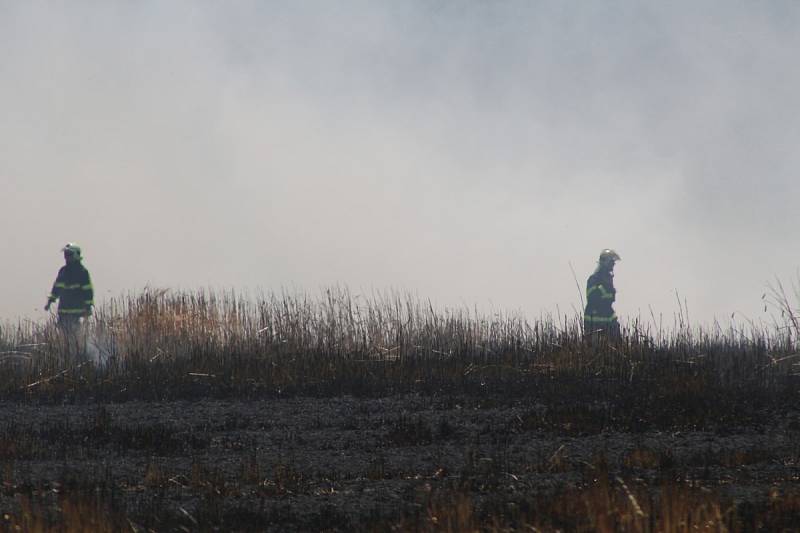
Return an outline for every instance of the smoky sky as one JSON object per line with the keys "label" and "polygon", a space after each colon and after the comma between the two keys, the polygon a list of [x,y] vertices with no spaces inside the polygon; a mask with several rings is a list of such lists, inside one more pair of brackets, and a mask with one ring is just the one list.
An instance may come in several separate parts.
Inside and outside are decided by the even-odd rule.
{"label": "smoky sky", "polygon": [[800,6],[797,2],[495,2],[422,0],[401,2],[350,1],[334,2],[0,2],[0,215],[6,242],[0,289],[0,316],[44,318],[42,307],[61,260],[59,249],[68,241],[81,243],[100,301],[149,286],[178,289],[215,288],[318,291],[327,285],[347,285],[355,294],[383,290],[410,291],[439,305],[521,312],[533,319],[544,313],[573,314],[581,302],[570,264],[583,286],[601,249],[611,246],[623,257],[616,270],[617,312],[624,318],[663,314],[669,321],[678,308],[676,296],[688,304],[691,318],[705,322],[737,313],[756,320],[765,317],[761,295],[776,276],[790,285],[800,266],[798,184]]}

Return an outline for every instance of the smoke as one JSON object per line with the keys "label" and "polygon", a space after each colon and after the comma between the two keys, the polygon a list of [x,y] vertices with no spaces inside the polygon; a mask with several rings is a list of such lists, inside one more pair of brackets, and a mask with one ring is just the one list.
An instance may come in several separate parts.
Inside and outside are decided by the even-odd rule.
{"label": "smoke", "polygon": [[108,362],[112,352],[110,343],[106,337],[90,330],[86,334],[84,354],[86,358],[97,366],[105,366]]}
{"label": "smoke", "polygon": [[579,5],[556,2],[241,2],[233,5],[208,2],[59,4],[30,2],[0,4],[0,95],[5,125],[0,131],[0,221],[8,231],[0,317],[37,316],[60,262],[59,249],[67,240],[82,243],[100,300],[144,287],[316,288],[343,282],[356,291],[391,287],[411,290],[440,304],[521,310],[534,318],[542,312],[570,312],[580,304],[570,262],[583,285],[601,248],[614,247],[624,257],[617,270],[620,316],[674,313],[676,291],[687,300],[693,319],[708,320],[738,312],[758,319],[765,285],[776,276],[791,279],[800,261],[794,235],[800,216],[796,206],[800,118],[793,112],[800,83],[797,64],[799,6],[792,2],[647,3],[625,2]]}

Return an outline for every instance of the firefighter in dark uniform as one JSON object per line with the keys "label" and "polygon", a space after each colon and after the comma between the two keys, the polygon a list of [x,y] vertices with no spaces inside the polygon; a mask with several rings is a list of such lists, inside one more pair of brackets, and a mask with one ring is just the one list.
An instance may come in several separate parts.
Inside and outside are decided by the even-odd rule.
{"label": "firefighter in dark uniform", "polygon": [[601,252],[595,272],[587,280],[587,303],[584,315],[584,330],[587,335],[603,333],[611,337],[618,337],[620,333],[620,327],[615,313],[613,309],[616,293],[613,283],[613,269],[616,261],[622,260],[614,250],[606,249]]}
{"label": "firefighter in dark uniform", "polygon": [[66,330],[73,331],[78,328],[81,318],[87,318],[91,315],[93,306],[93,288],[89,273],[82,263],[81,249],[77,244],[69,243],[62,249],[64,254],[65,264],[59,271],[45,307],[45,311],[49,311],[51,305],[58,299],[58,324]]}

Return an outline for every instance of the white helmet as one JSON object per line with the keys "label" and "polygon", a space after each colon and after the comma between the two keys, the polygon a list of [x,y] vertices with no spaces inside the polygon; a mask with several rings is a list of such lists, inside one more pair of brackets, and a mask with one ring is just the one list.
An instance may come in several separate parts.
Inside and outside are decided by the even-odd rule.
{"label": "white helmet", "polygon": [[600,254],[598,262],[602,265],[613,265],[614,262],[622,260],[618,253],[611,249],[604,249]]}
{"label": "white helmet", "polygon": [[79,259],[81,258],[81,250],[80,246],[75,243],[68,243],[62,248],[62,252],[72,255],[74,258]]}

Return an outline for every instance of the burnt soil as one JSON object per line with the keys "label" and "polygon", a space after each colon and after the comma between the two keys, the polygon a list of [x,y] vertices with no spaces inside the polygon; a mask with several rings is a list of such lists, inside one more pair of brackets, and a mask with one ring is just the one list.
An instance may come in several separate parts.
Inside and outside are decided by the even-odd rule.
{"label": "burnt soil", "polygon": [[680,482],[712,492],[744,513],[768,505],[769,499],[793,489],[800,473],[800,410],[787,408],[757,413],[740,426],[725,423],[714,427],[623,430],[562,422],[570,417],[552,415],[559,408],[530,401],[497,402],[486,398],[409,394],[383,398],[299,398],[240,401],[215,400],[56,405],[0,403],[0,460],[3,482],[0,504],[7,525],[26,514],[38,513],[58,524],[66,495],[82,495],[95,506],[120,517],[134,530],[317,530],[390,529],[393,524],[421,524],[430,519],[431,498],[441,489],[468,492],[476,509],[511,510],[540,501],[603,476],[655,491],[666,482]]}

